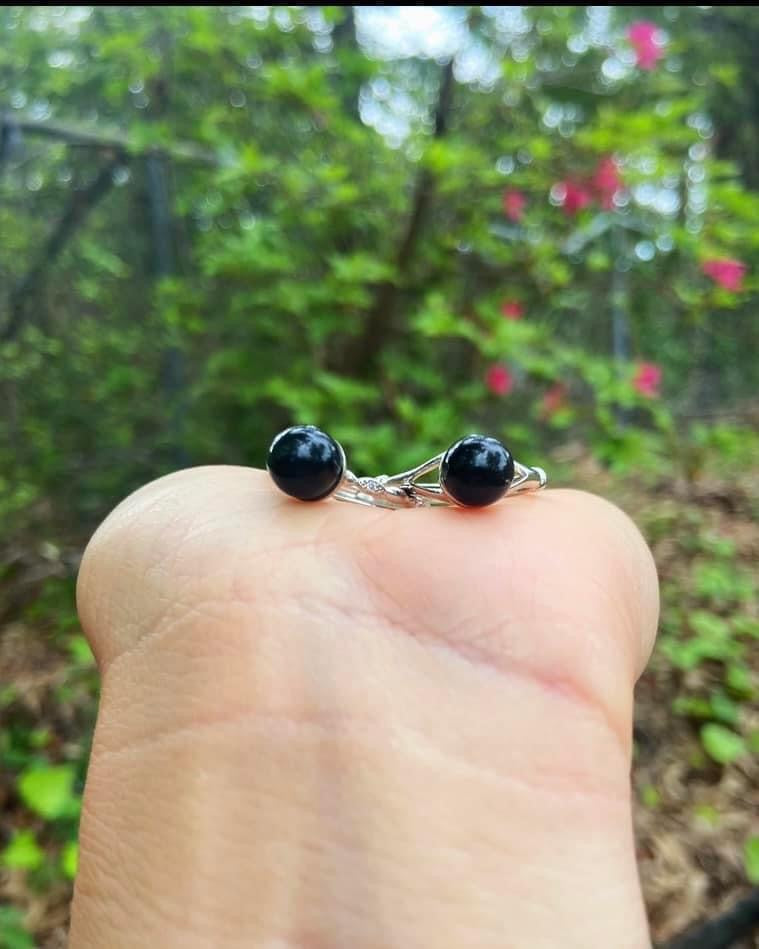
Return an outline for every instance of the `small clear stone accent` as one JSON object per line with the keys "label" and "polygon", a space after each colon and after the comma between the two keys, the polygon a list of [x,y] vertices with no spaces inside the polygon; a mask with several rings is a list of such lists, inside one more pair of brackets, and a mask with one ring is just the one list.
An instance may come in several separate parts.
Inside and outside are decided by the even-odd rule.
{"label": "small clear stone accent", "polygon": [[373,478],[362,478],[358,480],[361,487],[372,493],[382,493],[384,489],[383,485],[377,480]]}

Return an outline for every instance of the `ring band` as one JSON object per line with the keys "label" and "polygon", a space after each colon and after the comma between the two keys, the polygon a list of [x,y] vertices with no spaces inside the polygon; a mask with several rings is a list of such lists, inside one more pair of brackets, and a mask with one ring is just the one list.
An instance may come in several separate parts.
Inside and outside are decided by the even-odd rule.
{"label": "ring band", "polygon": [[[393,509],[439,506],[484,507],[509,496],[543,488],[548,481],[544,469],[521,464],[501,442],[489,436],[471,434],[457,441],[447,449],[412,469],[393,475],[358,477],[348,469],[344,449],[335,439],[313,426],[293,426],[279,433],[273,440],[269,449],[266,467],[273,481],[281,491],[299,500],[312,501],[328,498],[380,508]],[[437,482],[419,481],[436,470]]]}

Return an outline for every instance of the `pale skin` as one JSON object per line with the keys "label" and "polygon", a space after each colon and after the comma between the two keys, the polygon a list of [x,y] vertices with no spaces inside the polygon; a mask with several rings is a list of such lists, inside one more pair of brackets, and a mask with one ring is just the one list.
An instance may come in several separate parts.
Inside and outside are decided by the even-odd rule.
{"label": "pale skin", "polygon": [[154,481],[121,504],[97,531],[84,556],[78,587],[79,613],[102,672],[102,697],[86,790],[70,949],[257,947],[264,949],[549,949],[646,949],[650,942],[637,874],[630,808],[632,693],[652,647],[658,617],[658,583],[650,554],[632,521],[605,501],[580,492],[553,490],[513,498],[486,509],[373,510],[339,502],[299,503],[277,492],[264,472],[243,468],[206,466]]}

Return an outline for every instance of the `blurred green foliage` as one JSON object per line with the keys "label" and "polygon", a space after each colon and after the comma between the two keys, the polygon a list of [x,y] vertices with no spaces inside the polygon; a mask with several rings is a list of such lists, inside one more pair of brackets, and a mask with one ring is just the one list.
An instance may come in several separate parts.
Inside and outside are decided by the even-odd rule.
{"label": "blurred green foliage", "polygon": [[750,837],[746,843],[745,848],[745,860],[747,875],[751,883],[759,886],[759,837]]}
{"label": "blurred green foliage", "polygon": [[[271,435],[292,420],[321,424],[344,442],[358,471],[402,468],[470,429],[502,435],[529,458],[571,433],[614,468],[701,463],[691,417],[754,393],[759,376],[753,353],[758,331],[747,304],[759,242],[755,226],[759,197],[742,185],[739,153],[725,153],[717,101],[748,67],[732,51],[704,43],[704,31],[729,30],[735,18],[756,31],[756,10],[665,8],[658,22],[664,57],[652,71],[639,69],[625,32],[635,8],[450,8],[435,57],[395,50],[382,25],[412,14],[360,8],[7,7],[0,11],[0,99],[14,144],[7,147],[0,186],[0,284],[9,290],[5,342],[0,346],[1,444],[0,511],[5,517],[53,497],[61,516],[95,519],[127,490],[176,465],[219,461],[260,464]],[[560,205],[556,183],[591,179],[612,155],[624,186],[605,209],[598,197],[575,215]],[[45,244],[76,201],[85,204],[102,168],[111,186],[51,261]],[[743,292],[729,292],[699,271],[704,259],[738,258],[750,267]],[[639,393],[632,384],[636,358],[662,365],[664,400]],[[508,368],[511,390],[502,396],[488,392],[484,378],[493,363]],[[526,202],[521,215],[504,214],[503,191],[517,190]],[[566,389],[560,408],[545,412],[543,399],[557,383]],[[509,299],[523,306],[522,320],[504,320],[501,307]],[[24,282],[42,247],[42,264],[30,286]],[[53,123],[70,138],[38,136]],[[612,362],[615,317],[623,334]]]}
{"label": "blurred green foliage", "polygon": [[704,750],[716,763],[725,764],[751,752],[747,718],[741,710],[755,704],[759,689],[750,661],[759,638],[758,599],[754,574],[739,557],[734,539],[718,534],[706,524],[704,516],[695,508],[684,519],[682,508],[673,507],[649,520],[646,526],[650,540],[675,539],[677,546],[678,570],[662,584],[662,615],[658,651],[682,676],[681,688],[672,705],[673,712],[701,723],[700,734]]}
{"label": "blurred green foliage", "polygon": [[[405,469],[471,430],[501,435],[528,463],[571,441],[613,471],[670,483],[759,466],[755,400],[759,376],[755,291],[759,285],[759,156],[754,56],[759,40],[759,9],[752,7],[440,7],[430,31],[411,8],[291,7],[10,7],[0,8],[0,520],[10,535],[80,540],[116,501],[145,481],[183,464],[262,464],[272,434],[293,421],[321,425],[342,441],[357,473]],[[739,559],[734,541],[709,530],[696,508],[677,507],[640,516],[649,539],[673,538],[684,568],[664,578],[661,656],[681,679],[672,712],[692,720],[706,755],[721,766],[759,751],[743,710],[758,696],[748,654],[759,636],[756,577]],[[22,822],[0,846],[0,867],[24,873],[39,890],[76,874],[76,830],[97,690],[93,658],[77,627],[71,578],[47,579],[20,619],[45,633],[65,672],[52,688],[76,741],[62,742],[23,705],[13,682],[0,682],[0,766],[11,775]],[[626,29],[639,19],[656,19],[660,54],[654,69],[640,69]],[[0,946],[31,947],[18,912],[0,907]],[[731,289],[702,270],[715,259],[746,265],[740,287]],[[757,878],[756,838],[746,845],[746,873]],[[571,480],[571,464],[558,453],[552,472]],[[645,806],[658,807],[660,792],[650,785],[641,792]],[[618,180],[610,191],[600,176],[611,160]]]}
{"label": "blurred green foliage", "polygon": [[5,949],[34,949],[34,941],[24,927],[23,914],[13,906],[0,906],[0,944]]}

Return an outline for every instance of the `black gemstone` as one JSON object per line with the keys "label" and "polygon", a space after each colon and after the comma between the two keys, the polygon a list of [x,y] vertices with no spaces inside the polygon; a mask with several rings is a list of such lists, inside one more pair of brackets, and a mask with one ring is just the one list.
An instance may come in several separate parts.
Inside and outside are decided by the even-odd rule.
{"label": "black gemstone", "polygon": [[336,487],[343,476],[345,464],[343,450],[332,437],[313,426],[295,426],[285,430],[275,437],[270,447],[267,460],[267,469],[274,482],[285,493],[302,501],[315,501],[327,497]]}
{"label": "black gemstone", "polygon": [[495,438],[479,435],[469,435],[456,442],[446,451],[440,466],[440,482],[446,493],[462,506],[484,506],[494,503],[504,496],[514,478],[514,460],[510,451]]}

